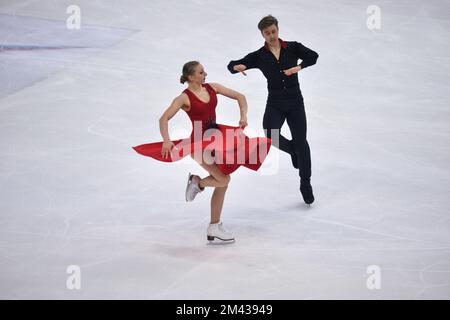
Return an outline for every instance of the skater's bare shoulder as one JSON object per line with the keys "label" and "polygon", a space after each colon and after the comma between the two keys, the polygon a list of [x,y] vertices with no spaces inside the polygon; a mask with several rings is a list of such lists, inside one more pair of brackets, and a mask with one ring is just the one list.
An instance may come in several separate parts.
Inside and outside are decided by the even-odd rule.
{"label": "skater's bare shoulder", "polygon": [[226,87],[218,83],[209,83],[214,90],[215,90],[217,94],[220,94],[230,98],[236,100],[244,96],[244,95],[232,89]]}
{"label": "skater's bare shoulder", "polygon": [[184,92],[183,92],[176,98],[180,98],[182,104],[181,108],[186,111],[189,111],[191,107],[190,102],[189,96]]}
{"label": "skater's bare shoulder", "polygon": [[174,99],[173,100],[170,105],[165,111],[161,117],[161,119],[164,119],[169,120],[181,109],[188,111],[187,109],[190,109],[190,104],[188,96],[184,93],[182,93]]}

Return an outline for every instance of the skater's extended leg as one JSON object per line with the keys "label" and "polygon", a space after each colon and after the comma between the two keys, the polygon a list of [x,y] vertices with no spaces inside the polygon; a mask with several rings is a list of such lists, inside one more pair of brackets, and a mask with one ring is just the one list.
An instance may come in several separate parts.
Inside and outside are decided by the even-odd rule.
{"label": "skater's extended leg", "polygon": [[[286,113],[280,110],[272,103],[267,104],[263,120],[263,126],[265,133],[267,137],[272,139],[272,145],[287,153],[291,156],[292,165],[296,168],[298,168],[298,162],[296,156],[295,150],[293,146],[293,141],[286,138],[281,134],[281,128],[283,125],[286,118]],[[285,104],[285,102],[280,102],[277,104]]]}
{"label": "skater's extended leg", "polygon": [[215,189],[211,198],[211,214],[210,223],[207,229],[207,240],[212,241],[218,239],[225,242],[234,241],[234,236],[224,228],[220,220],[222,210],[226,191],[230,180],[230,175],[227,175],[221,172],[219,168],[216,164],[208,164],[201,161],[197,161],[202,167],[210,173],[210,176],[203,179],[199,180],[198,184],[200,188],[204,188],[208,186],[215,187]]}
{"label": "skater's extended leg", "polygon": [[[281,129],[286,119],[286,115],[280,110],[272,106],[267,106],[264,114],[263,121],[263,126],[265,133],[266,137],[270,138],[274,138],[273,145],[283,151],[290,154],[293,152],[291,141],[284,137],[281,133]],[[275,129],[279,135],[278,144],[274,135],[276,133]]]}
{"label": "skater's extended leg", "polygon": [[300,190],[306,204],[310,204],[314,202],[315,199],[310,181],[311,175],[311,158],[309,145],[306,138],[307,126],[306,116],[302,98],[299,98],[293,106],[287,117],[287,122],[292,133],[294,149],[297,156],[299,168],[299,174],[301,179],[300,184]]}
{"label": "skater's extended leg", "polygon": [[210,223],[212,224],[219,223],[223,206],[225,195],[227,188],[227,186],[223,187],[216,187],[211,198],[211,219]]}
{"label": "skater's extended leg", "polygon": [[299,99],[293,103],[293,106],[287,116],[287,122],[291,132],[294,151],[297,157],[299,169],[299,175],[302,179],[309,180],[311,176],[311,163],[310,148],[307,139],[307,124],[305,111],[303,103],[303,99]]}

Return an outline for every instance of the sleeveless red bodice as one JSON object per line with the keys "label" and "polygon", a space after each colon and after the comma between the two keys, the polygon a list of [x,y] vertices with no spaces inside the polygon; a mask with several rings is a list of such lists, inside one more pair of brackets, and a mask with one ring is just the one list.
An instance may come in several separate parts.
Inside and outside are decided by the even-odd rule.
{"label": "sleeveless red bodice", "polygon": [[203,86],[207,91],[210,98],[208,102],[201,101],[190,89],[185,89],[183,92],[188,95],[190,102],[191,108],[190,106],[189,112],[185,110],[191,121],[194,129],[194,121],[201,121],[202,125],[202,132],[209,128],[217,128],[216,121],[216,114],[215,110],[217,105],[217,95],[215,91],[210,84],[204,84]]}

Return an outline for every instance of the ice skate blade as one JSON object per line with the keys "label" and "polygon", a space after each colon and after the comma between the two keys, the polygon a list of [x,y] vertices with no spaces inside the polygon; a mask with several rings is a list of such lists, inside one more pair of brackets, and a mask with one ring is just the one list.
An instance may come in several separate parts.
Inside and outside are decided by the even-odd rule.
{"label": "ice skate blade", "polygon": [[207,236],[208,244],[209,245],[225,245],[230,244],[235,242],[235,239],[224,240],[217,237],[211,236]]}

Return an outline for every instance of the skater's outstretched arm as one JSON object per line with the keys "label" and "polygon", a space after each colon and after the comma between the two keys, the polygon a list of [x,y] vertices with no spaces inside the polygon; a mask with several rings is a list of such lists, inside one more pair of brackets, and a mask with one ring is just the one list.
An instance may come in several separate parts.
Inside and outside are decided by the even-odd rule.
{"label": "skater's outstretched arm", "polygon": [[174,99],[169,107],[165,111],[159,120],[160,130],[162,136],[164,141],[162,147],[161,154],[163,158],[167,158],[171,151],[173,147],[175,147],[174,143],[170,139],[168,129],[168,122],[181,108],[184,105],[189,106],[189,100],[186,94],[182,93],[182,94]]}
{"label": "skater's outstretched arm", "polygon": [[243,71],[254,68],[258,68],[258,61],[257,52],[253,52],[240,59],[241,60],[230,61],[227,67],[230,72],[234,74],[240,71],[243,75],[247,74]]}
{"label": "skater's outstretched arm", "polygon": [[225,96],[232,99],[237,100],[240,110],[240,118],[239,125],[241,128],[245,128],[248,124],[247,123],[247,113],[248,107],[246,99],[244,95],[236,91],[217,83],[210,83],[210,84],[217,93]]}

